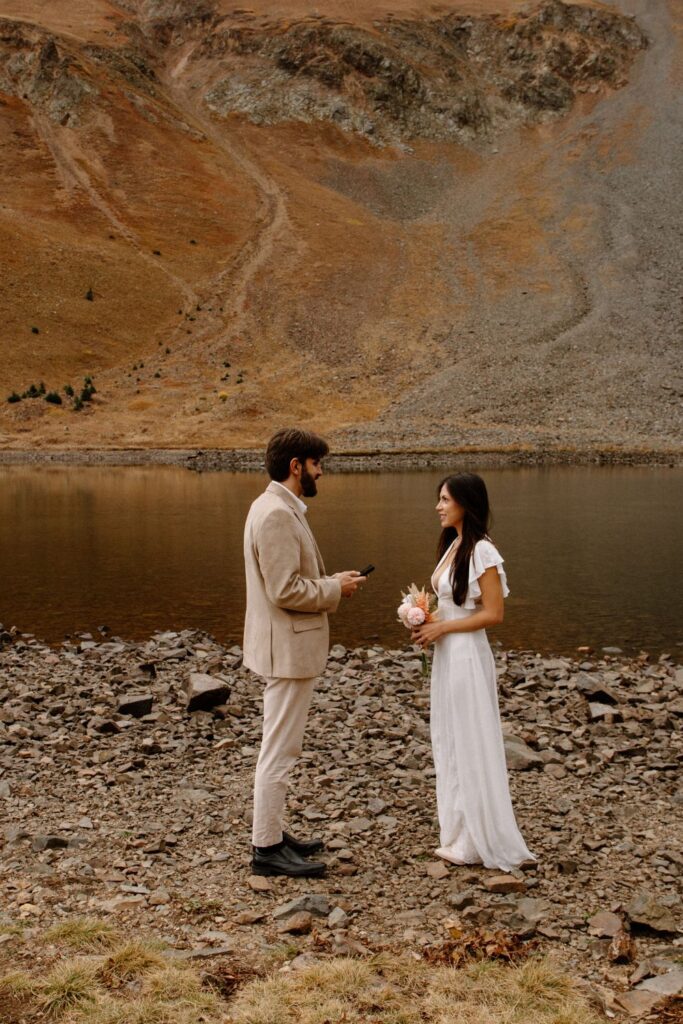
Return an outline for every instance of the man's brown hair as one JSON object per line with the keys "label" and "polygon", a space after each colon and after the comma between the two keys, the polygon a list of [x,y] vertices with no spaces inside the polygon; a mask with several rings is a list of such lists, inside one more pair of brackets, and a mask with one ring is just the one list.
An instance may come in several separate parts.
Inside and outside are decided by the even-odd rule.
{"label": "man's brown hair", "polygon": [[270,438],[267,446],[265,459],[266,469],[272,480],[282,482],[289,477],[291,460],[297,458],[303,465],[308,458],[321,459],[329,453],[329,447],[326,441],[315,433],[295,428],[286,428],[279,431]]}

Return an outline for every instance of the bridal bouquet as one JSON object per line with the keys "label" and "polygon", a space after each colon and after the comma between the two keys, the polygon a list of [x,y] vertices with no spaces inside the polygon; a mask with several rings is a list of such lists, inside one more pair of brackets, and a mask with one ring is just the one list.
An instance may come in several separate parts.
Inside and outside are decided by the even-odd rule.
{"label": "bridal bouquet", "polygon": [[[437,604],[436,597],[424,589],[419,590],[415,584],[411,584],[407,591],[402,594],[402,601],[397,610],[398,618],[406,628],[411,630],[424,624],[437,620]],[[426,654],[423,650],[421,658],[423,675],[428,675],[428,664]]]}

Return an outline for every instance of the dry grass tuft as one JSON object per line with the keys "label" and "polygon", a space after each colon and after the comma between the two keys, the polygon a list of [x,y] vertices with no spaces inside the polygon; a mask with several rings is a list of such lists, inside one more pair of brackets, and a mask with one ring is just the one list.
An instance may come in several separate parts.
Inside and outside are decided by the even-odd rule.
{"label": "dry grass tuft", "polygon": [[199,1000],[175,1002],[161,1002],[153,997],[145,996],[123,999],[108,994],[102,996],[94,1005],[82,1008],[61,1024],[201,1024],[223,1024],[226,1019],[226,1007],[204,994]]}
{"label": "dry grass tuft", "polygon": [[239,993],[232,1005],[230,1019],[233,1024],[410,1024],[577,1024],[598,1024],[598,1019],[591,1010],[585,997],[548,961],[534,960],[515,968],[491,962],[478,962],[460,969],[395,958],[380,957],[365,961],[342,959],[315,964],[309,968],[250,984]]}
{"label": "dry grass tuft", "polygon": [[269,977],[244,979],[255,972],[241,961],[215,963],[204,977],[192,963],[164,958],[157,943],[135,940],[104,949],[103,944],[114,940],[114,932],[85,919],[47,933],[52,940],[81,947],[90,942],[100,946],[92,955],[60,960],[45,977],[17,971],[0,976],[0,1023],[14,1024],[52,1020],[61,1024],[599,1024],[584,994],[550,960],[530,959],[521,964],[479,959],[457,968],[449,961],[418,959],[402,951],[388,951],[366,959],[322,959],[301,969],[282,972],[272,968]]}
{"label": "dry grass tuft", "polygon": [[122,938],[112,925],[94,918],[78,918],[55,925],[44,936],[47,942],[62,943],[77,951],[91,951],[101,949],[110,949]]}
{"label": "dry grass tuft", "polygon": [[36,984],[27,973],[20,971],[12,971],[0,977],[0,992],[19,995],[32,992]]}
{"label": "dry grass tuft", "polygon": [[57,965],[39,987],[39,1003],[45,1015],[51,1017],[62,1017],[67,1011],[84,1004],[94,1002],[97,994],[96,967],[91,961],[81,960],[70,960]]}
{"label": "dry grass tuft", "polygon": [[12,971],[0,977],[0,1021],[4,1024],[22,1024],[31,1018],[32,1013],[36,1010],[35,997],[35,981],[27,974],[20,971]]}
{"label": "dry grass tuft", "polygon": [[131,981],[138,979],[153,970],[157,970],[164,967],[164,961],[157,946],[141,941],[132,941],[114,949],[101,964],[97,971],[98,979],[109,988],[117,988]]}

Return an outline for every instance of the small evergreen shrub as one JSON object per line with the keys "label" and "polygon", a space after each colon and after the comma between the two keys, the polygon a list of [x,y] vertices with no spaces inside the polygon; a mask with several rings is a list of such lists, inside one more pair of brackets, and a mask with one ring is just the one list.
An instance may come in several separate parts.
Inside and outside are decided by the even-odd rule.
{"label": "small evergreen shrub", "polygon": [[59,394],[53,391],[54,392],[48,392],[45,397],[46,402],[57,405],[62,405],[62,400]]}
{"label": "small evergreen shrub", "polygon": [[7,401],[8,403],[13,404],[21,401],[22,397],[15,391],[14,391],[8,396]]}

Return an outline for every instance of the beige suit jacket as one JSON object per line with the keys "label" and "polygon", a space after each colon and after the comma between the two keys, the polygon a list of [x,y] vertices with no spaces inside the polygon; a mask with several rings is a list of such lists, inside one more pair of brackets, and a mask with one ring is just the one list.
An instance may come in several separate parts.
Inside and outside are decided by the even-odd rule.
{"label": "beige suit jacket", "polygon": [[329,647],[328,612],[336,610],[341,597],[340,581],[326,575],[323,561],[303,511],[297,505],[295,497],[272,482],[263,494],[253,502],[246,520],[244,542],[247,599],[244,638],[244,665],[261,676],[288,678],[310,678],[322,673],[326,664]]}

